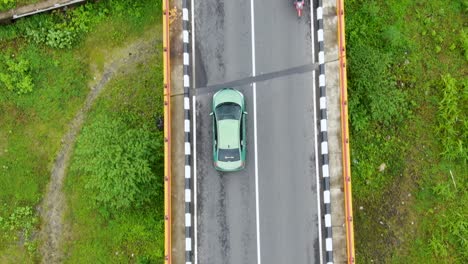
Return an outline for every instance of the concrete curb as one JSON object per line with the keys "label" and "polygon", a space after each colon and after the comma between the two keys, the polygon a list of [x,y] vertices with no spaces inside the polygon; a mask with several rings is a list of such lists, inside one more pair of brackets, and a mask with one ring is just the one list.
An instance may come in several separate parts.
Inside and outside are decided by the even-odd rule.
{"label": "concrete curb", "polygon": [[321,153],[321,171],[323,179],[323,197],[324,209],[325,231],[325,237],[326,263],[328,264],[333,263],[333,254],[332,229],[331,210],[330,187],[329,160],[328,151],[328,137],[327,114],[326,82],[325,73],[324,35],[323,26],[323,5],[322,0],[319,0],[317,10],[316,8],[317,18],[317,23],[318,27],[317,31],[319,52],[318,51],[319,69],[320,109],[320,129],[321,143],[320,147]]}
{"label": "concrete curb", "polygon": [[184,135],[185,141],[184,145],[185,153],[185,260],[187,264],[191,264],[193,256],[192,249],[192,203],[191,199],[192,195],[191,160],[191,131],[190,108],[190,51],[189,32],[190,28],[188,4],[189,0],[183,0],[182,3],[183,37],[183,67],[184,99]]}

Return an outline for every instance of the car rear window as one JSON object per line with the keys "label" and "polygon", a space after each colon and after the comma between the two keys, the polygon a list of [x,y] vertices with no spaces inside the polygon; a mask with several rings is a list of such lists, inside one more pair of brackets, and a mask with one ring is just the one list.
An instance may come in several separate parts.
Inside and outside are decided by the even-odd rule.
{"label": "car rear window", "polygon": [[237,147],[236,149],[219,149],[218,156],[218,160],[221,161],[226,162],[239,161],[240,159],[240,151]]}
{"label": "car rear window", "polygon": [[231,119],[239,120],[241,116],[241,106],[235,103],[227,102],[229,103],[224,103],[216,107],[215,111],[218,120]]}

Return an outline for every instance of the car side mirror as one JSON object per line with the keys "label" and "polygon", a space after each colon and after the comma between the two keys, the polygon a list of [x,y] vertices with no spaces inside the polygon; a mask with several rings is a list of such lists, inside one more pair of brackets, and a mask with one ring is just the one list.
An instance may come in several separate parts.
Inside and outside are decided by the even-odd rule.
{"label": "car side mirror", "polygon": [[210,115],[211,117],[213,114],[213,112],[211,112]]}
{"label": "car side mirror", "polygon": [[244,114],[247,115],[249,113],[245,111],[244,110]]}

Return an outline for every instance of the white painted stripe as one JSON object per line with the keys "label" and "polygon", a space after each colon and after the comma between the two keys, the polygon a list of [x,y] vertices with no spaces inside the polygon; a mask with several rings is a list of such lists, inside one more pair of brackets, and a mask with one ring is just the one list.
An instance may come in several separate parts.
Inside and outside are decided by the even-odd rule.
{"label": "white painted stripe", "polygon": [[183,58],[183,62],[185,66],[189,66],[190,61],[189,60],[189,53],[185,52],[184,51]]}
{"label": "white painted stripe", "polygon": [[192,249],[191,240],[192,239],[188,237],[187,239],[186,237],[186,251],[191,251]]}
{"label": "white painted stripe", "polygon": [[191,202],[191,190],[189,189],[185,189],[185,202]]}
{"label": "white painted stripe", "polygon": [[332,262],[327,262],[327,264],[335,264]]}
{"label": "white painted stripe", "polygon": [[323,18],[323,12],[322,7],[318,7],[317,10],[317,20],[319,20]]}
{"label": "white painted stripe", "polygon": [[321,153],[322,155],[327,154],[328,154],[328,143],[326,142],[322,142],[321,145]]}
{"label": "white painted stripe", "polygon": [[320,128],[321,132],[327,132],[327,119],[321,119],[320,124]]}
{"label": "white painted stripe", "polygon": [[191,147],[189,142],[185,142],[185,155],[190,155],[191,153]]}
{"label": "white painted stripe", "polygon": [[330,192],[329,190],[325,190],[323,193],[324,197],[324,202],[325,204],[329,204],[330,202]]}
{"label": "white painted stripe", "polygon": [[189,165],[185,165],[185,177],[186,179],[190,179],[191,177],[191,167]]}
{"label": "white painted stripe", "polygon": [[[322,220],[320,194],[319,196],[320,190],[320,177],[319,168],[318,145],[318,128],[314,126],[314,137],[315,143],[314,141],[315,157],[315,173],[316,183],[317,205],[318,211],[317,216],[318,226],[319,254],[320,264],[324,263],[323,262],[322,227],[321,222]],[[316,82],[314,81],[312,82],[313,94],[313,116],[314,124],[317,124],[316,98]],[[314,43],[311,45],[312,53],[311,51],[312,57],[312,62],[315,62],[315,45],[314,36],[316,34],[311,34],[311,43]],[[311,21],[315,21],[314,19],[313,4],[310,5]],[[316,81],[316,75],[315,71],[312,71],[312,79]],[[311,32],[314,32],[314,23],[310,23]]]}
{"label": "white painted stripe", "polygon": [[329,168],[328,164],[322,166],[323,177],[329,177]]}
{"label": "white painted stripe", "polygon": [[184,87],[190,87],[190,79],[189,75],[185,74],[184,77]]}
{"label": "white painted stripe", "polygon": [[[194,12],[195,0],[192,0],[192,3],[190,4],[191,8],[191,34],[192,40],[191,38],[192,44],[192,51],[194,51],[196,50],[195,45],[195,31]],[[195,85],[196,83],[196,73],[195,75],[196,69],[195,52],[191,52],[192,58],[192,80]],[[195,264],[197,264],[197,261],[195,257]]]}
{"label": "white painted stripe", "polygon": [[197,152],[196,147],[197,141],[196,134],[196,96],[192,96],[193,109],[192,113],[193,117],[193,132],[194,130],[193,137],[193,162],[194,174],[193,178],[194,180],[193,184],[194,188],[194,258],[195,264],[199,263],[198,262],[197,255],[197,243],[198,239],[197,228]]}
{"label": "white painted stripe", "polygon": [[325,217],[325,227],[331,227],[331,216],[330,214],[326,214]]}
{"label": "white painted stripe", "polygon": [[183,10],[183,19],[184,21],[188,21],[189,17],[188,16],[188,9],[187,8],[183,8],[182,12]]}
{"label": "white painted stripe", "polygon": [[326,251],[332,251],[332,238],[326,238]]}
{"label": "white painted stripe", "polygon": [[183,30],[183,42],[188,44],[189,42],[189,35],[187,30]]}
{"label": "white painted stripe", "polygon": [[[252,85],[254,112],[254,147],[255,179],[255,189],[256,211],[256,220],[257,254],[257,264],[261,264],[261,256],[260,233],[260,225],[259,202],[258,179],[258,155],[257,150],[258,152],[257,143],[257,123],[256,100],[256,84],[255,81]],[[252,64],[252,76],[256,76],[256,65],[255,58],[256,60],[255,49],[255,27],[254,4],[254,0],[251,0],[251,30]]]}
{"label": "white painted stripe", "polygon": [[190,102],[188,97],[184,97],[184,108],[185,110],[189,110],[190,108]]}
{"label": "white painted stripe", "polygon": [[190,227],[191,225],[191,215],[190,213],[186,213],[185,216],[185,225],[186,227]]}
{"label": "white painted stripe", "polygon": [[321,29],[317,30],[318,43],[319,42],[325,41],[324,40],[323,29]]}
{"label": "white painted stripe", "polygon": [[186,132],[190,132],[190,120],[186,119],[185,121],[184,119],[184,131]]}
{"label": "white painted stripe", "polygon": [[320,109],[323,110],[321,109],[326,109],[327,106],[326,101],[327,103],[326,98],[327,97],[320,97]]}
{"label": "white painted stripe", "polygon": [[324,64],[324,51],[320,51],[318,54],[319,60],[319,64]]}
{"label": "white painted stripe", "polygon": [[321,87],[325,86],[325,76],[324,74],[320,74],[319,77],[319,84]]}

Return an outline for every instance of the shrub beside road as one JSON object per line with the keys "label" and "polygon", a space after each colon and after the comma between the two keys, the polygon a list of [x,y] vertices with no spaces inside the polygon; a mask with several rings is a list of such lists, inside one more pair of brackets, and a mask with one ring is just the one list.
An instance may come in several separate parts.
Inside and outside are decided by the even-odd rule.
{"label": "shrub beside road", "polygon": [[360,263],[463,263],[468,259],[468,192],[467,188],[468,134],[468,40],[466,26],[468,5],[466,1],[379,1],[367,1],[351,0],[346,2],[346,24],[351,134],[351,151],[355,216],[356,258]]}
{"label": "shrub beside road", "polygon": [[[69,204],[65,219],[70,222],[70,229],[65,231],[65,240],[73,237],[76,246],[63,245],[69,262],[79,262],[81,257],[94,257],[100,259],[121,260],[125,258],[143,261],[158,261],[162,256],[164,240],[163,236],[162,163],[162,137],[156,127],[155,119],[162,114],[161,15],[161,3],[157,1],[114,0],[88,4],[66,11],[56,11],[21,19],[13,24],[0,27],[0,58],[0,73],[0,173],[0,263],[30,263],[39,261],[41,257],[37,249],[41,242],[38,236],[41,220],[38,206],[43,198],[50,178],[52,166],[69,123],[81,107],[95,78],[100,80],[116,50],[130,51],[140,57],[114,74],[108,88],[97,102],[84,126],[84,133],[109,133],[108,129],[118,130],[117,144],[109,147],[128,147],[135,150],[136,146],[143,146],[143,151],[130,151],[132,155],[122,156],[129,161],[134,154],[139,166],[145,171],[137,186],[125,207],[116,208],[97,196],[100,185],[87,184],[83,174],[97,176],[102,175],[90,168],[77,169],[75,158],[71,160],[72,168],[68,171],[73,177],[66,180],[65,191]],[[93,130],[93,124],[101,117],[107,120],[112,119],[111,125]],[[83,138],[79,138],[76,146],[83,151],[77,158],[85,159]],[[117,91],[128,98],[108,98]],[[137,54],[140,49],[149,46],[152,52]],[[109,248],[96,246],[91,240],[101,242]],[[109,189],[108,196],[119,197]],[[150,187],[150,193],[138,197]],[[154,156],[149,156],[149,151],[155,151]],[[131,166],[125,169],[127,173],[132,170]],[[112,111],[107,117],[105,111]],[[105,140],[100,146],[105,148]],[[128,139],[138,136],[134,141]]]}

